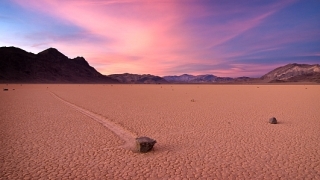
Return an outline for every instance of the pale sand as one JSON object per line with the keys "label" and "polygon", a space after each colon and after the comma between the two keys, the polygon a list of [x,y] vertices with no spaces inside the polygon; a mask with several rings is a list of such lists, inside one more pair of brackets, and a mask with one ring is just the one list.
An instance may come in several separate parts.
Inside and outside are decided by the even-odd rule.
{"label": "pale sand", "polygon": [[[320,85],[100,85],[8,85],[2,84],[0,94],[0,139],[1,143],[0,158],[0,179],[142,179],[320,179]],[[148,136],[158,141],[153,151],[145,154],[136,153],[122,146],[127,143],[125,136]],[[114,133],[104,126],[108,123],[121,129],[125,135]],[[279,124],[268,124],[268,119],[273,116],[278,119]],[[6,87],[10,91],[2,91]]]}

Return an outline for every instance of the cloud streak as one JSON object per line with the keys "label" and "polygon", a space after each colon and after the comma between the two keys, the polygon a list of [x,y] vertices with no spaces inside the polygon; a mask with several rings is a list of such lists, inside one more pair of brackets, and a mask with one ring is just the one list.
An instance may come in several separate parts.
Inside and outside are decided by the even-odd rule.
{"label": "cloud streak", "polygon": [[[300,4],[295,1],[263,1],[255,2],[243,1],[231,4],[223,1],[183,1],[177,0],[169,1],[163,0],[159,1],[135,0],[112,0],[108,1],[94,0],[31,0],[27,1],[21,0],[14,0],[15,4],[29,13],[41,16],[34,21],[34,27],[42,27],[37,31],[24,32],[24,38],[30,40],[29,46],[40,51],[46,46],[53,46],[70,56],[82,55],[95,67],[103,74],[121,73],[127,72],[134,73],[147,73],[159,75],[170,75],[182,73],[210,74],[232,76],[253,75],[257,76],[262,73],[251,69],[269,70],[274,64],[258,68],[259,64],[266,64],[266,59],[280,57],[279,52],[283,52],[282,56],[293,56],[289,51],[293,49],[292,44],[308,43],[313,40],[318,48],[320,39],[314,39],[319,33],[319,26],[315,25],[315,19],[311,17],[302,23],[296,24],[291,19],[287,24],[295,24],[288,27],[280,25],[285,17],[282,12],[292,14]],[[244,58],[250,59],[254,62],[243,61]],[[311,50],[307,53],[317,53]],[[295,29],[288,30],[294,25]],[[302,27],[311,27],[306,30]],[[49,26],[53,28],[42,28]],[[320,15],[316,13],[312,16]],[[54,24],[50,25],[53,20]]]}

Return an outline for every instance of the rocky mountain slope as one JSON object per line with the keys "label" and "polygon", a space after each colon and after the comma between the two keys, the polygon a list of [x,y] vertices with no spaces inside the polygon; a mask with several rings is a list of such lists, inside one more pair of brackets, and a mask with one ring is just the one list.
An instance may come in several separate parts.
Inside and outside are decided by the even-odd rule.
{"label": "rocky mountain slope", "polygon": [[165,79],[161,78],[161,77],[148,74],[138,75],[140,74],[133,74],[126,73],[122,74],[114,74],[107,76],[109,77],[117,80],[121,83],[138,84],[161,84],[168,83]]}
{"label": "rocky mountain slope", "polygon": [[320,83],[320,65],[318,64],[311,65],[305,64],[300,64],[294,63],[292,64],[288,64],[284,66],[279,67],[273,70],[261,77],[262,80],[268,82],[274,83],[275,82],[316,82]]}
{"label": "rocky mountain slope", "polygon": [[74,83],[117,83],[118,81],[110,78],[101,74],[88,64],[88,62],[82,57],[77,57],[73,59],[70,59],[56,49],[50,48],[41,52],[37,54],[30,53],[18,48],[14,47],[0,47],[0,82],[5,83]]}

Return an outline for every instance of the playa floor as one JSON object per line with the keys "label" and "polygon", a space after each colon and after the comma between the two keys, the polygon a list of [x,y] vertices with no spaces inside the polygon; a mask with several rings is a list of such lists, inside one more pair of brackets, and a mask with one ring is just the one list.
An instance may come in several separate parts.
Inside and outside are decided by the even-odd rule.
{"label": "playa floor", "polygon": [[[320,179],[320,85],[315,85],[124,85],[96,84],[92,85],[44,84],[33,85],[25,84],[0,84],[1,89],[0,94],[0,179],[220,179]],[[144,154],[133,151],[134,137],[147,136],[157,141],[152,151]],[[279,124],[268,124],[270,117],[276,117]],[[9,91],[2,91],[5,87]]]}

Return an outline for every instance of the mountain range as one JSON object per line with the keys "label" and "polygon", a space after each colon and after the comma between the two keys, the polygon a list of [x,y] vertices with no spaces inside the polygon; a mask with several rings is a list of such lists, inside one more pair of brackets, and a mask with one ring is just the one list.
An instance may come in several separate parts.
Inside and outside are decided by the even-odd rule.
{"label": "mountain range", "polygon": [[176,76],[164,76],[163,78],[167,81],[171,83],[222,83],[233,82],[237,82],[241,81],[242,82],[247,81],[252,79],[248,77],[240,77],[236,78],[226,77],[220,77],[209,74],[205,75],[195,75],[197,76],[186,74],[182,74],[184,75]]}
{"label": "mountain range", "polygon": [[125,73],[123,74],[116,74],[108,75],[108,77],[118,80],[121,83],[137,84],[135,83],[143,84],[158,84],[169,83],[164,78],[157,76],[148,74],[144,74],[140,75],[136,74]]}
{"label": "mountain range", "polygon": [[186,83],[269,83],[292,82],[315,82],[320,83],[320,65],[318,64],[311,65],[307,64],[298,64],[294,63],[279,67],[271,71],[260,78],[240,77],[235,78],[227,77],[220,77],[210,74],[193,76],[195,75],[184,74],[177,76],[166,76],[162,77],[149,74],[142,74],[144,75],[126,73],[120,74],[103,75],[89,65],[87,61],[82,57],[78,57],[71,59],[66,56],[53,47],[36,54],[30,53],[15,47],[0,47],[0,83],[139,83],[143,84]]}

